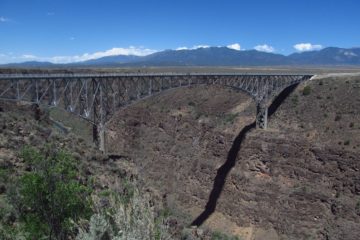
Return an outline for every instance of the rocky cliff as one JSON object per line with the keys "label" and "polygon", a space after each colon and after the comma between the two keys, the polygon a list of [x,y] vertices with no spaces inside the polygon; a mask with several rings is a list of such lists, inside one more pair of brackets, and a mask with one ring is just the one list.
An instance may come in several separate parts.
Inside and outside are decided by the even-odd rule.
{"label": "rocky cliff", "polygon": [[360,239],[360,79],[348,77],[326,77],[315,79],[290,90],[276,101],[270,110],[271,114],[268,130],[255,129],[255,103],[242,92],[217,86],[202,86],[171,90],[122,110],[109,122],[107,138],[109,151],[131,156],[142,177],[149,185],[154,186],[162,193],[169,206],[188,213],[188,224],[203,225],[248,239]]}

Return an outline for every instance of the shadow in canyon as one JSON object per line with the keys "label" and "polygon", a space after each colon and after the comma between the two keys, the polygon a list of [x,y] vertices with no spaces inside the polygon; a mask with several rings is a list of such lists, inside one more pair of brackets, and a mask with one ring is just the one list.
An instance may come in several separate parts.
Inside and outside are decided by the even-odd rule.
{"label": "shadow in canyon", "polygon": [[[220,196],[226,181],[227,176],[231,170],[235,165],[237,157],[241,149],[241,145],[246,136],[248,132],[256,127],[256,122],[247,125],[242,129],[238,135],[234,140],[232,145],[228,153],[226,161],[217,171],[217,172],[209,198],[204,210],[191,224],[193,226],[199,226],[203,224],[210,216],[215,210],[217,205],[217,202]],[[296,88],[299,85],[297,84],[288,87],[281,92],[274,100],[268,109],[268,118],[270,118],[276,111],[282,103]]]}

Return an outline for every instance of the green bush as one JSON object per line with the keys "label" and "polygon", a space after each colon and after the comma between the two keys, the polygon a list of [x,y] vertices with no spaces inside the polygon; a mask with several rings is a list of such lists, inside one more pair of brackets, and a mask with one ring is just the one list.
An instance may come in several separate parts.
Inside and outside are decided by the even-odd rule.
{"label": "green bush", "polygon": [[305,86],[302,93],[303,93],[304,96],[306,96],[310,94],[311,93],[311,89],[310,86]]}
{"label": "green bush", "polygon": [[128,205],[133,197],[134,195],[135,190],[133,184],[132,184],[127,180],[125,179],[123,182],[123,190],[121,195],[120,196],[120,200],[123,204]]}
{"label": "green bush", "polygon": [[20,177],[17,186],[17,196],[15,196],[18,202],[17,206],[19,212],[20,220],[24,225],[24,229],[30,239],[67,239],[77,221],[82,218],[89,218],[92,213],[91,207],[92,203],[90,198],[91,190],[81,183],[78,178],[78,171],[75,160],[69,154],[62,151],[58,151],[51,147],[47,147],[42,153],[30,147],[25,147],[20,155],[32,170]]}

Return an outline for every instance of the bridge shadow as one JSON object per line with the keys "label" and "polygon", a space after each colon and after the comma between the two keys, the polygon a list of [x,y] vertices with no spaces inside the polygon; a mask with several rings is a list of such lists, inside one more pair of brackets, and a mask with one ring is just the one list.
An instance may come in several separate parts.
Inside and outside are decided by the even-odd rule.
{"label": "bridge shadow", "polygon": [[[256,127],[256,122],[252,122],[252,123],[245,126],[240,132],[234,140],[232,145],[228,153],[226,161],[217,171],[217,172],[209,198],[204,210],[191,224],[193,226],[199,226],[203,224],[211,215],[215,211],[217,204],[219,198],[221,194],[226,181],[227,176],[231,170],[235,165],[237,157],[241,149],[242,143],[246,136],[248,132]],[[289,87],[283,90],[274,100],[268,109],[268,117],[270,118],[276,111],[285,99],[294,91],[298,84]]]}

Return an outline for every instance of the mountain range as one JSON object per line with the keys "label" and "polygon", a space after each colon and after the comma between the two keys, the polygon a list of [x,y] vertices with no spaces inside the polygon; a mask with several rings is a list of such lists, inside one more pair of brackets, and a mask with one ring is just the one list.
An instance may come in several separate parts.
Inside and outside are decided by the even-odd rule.
{"label": "mountain range", "polygon": [[279,54],[262,52],[255,50],[244,50],[240,51],[224,47],[211,47],[207,48],[202,48],[187,50],[167,50],[144,56],[125,55],[109,56],[91,60],[66,64],[55,64],[48,62],[39,62],[35,61],[0,65],[3,67],[59,67],[63,66],[68,67],[104,66],[109,67],[134,66],[225,66],[265,66],[296,65],[360,65],[360,48],[344,48],[330,47],[317,51],[311,51],[291,54],[287,56]]}

